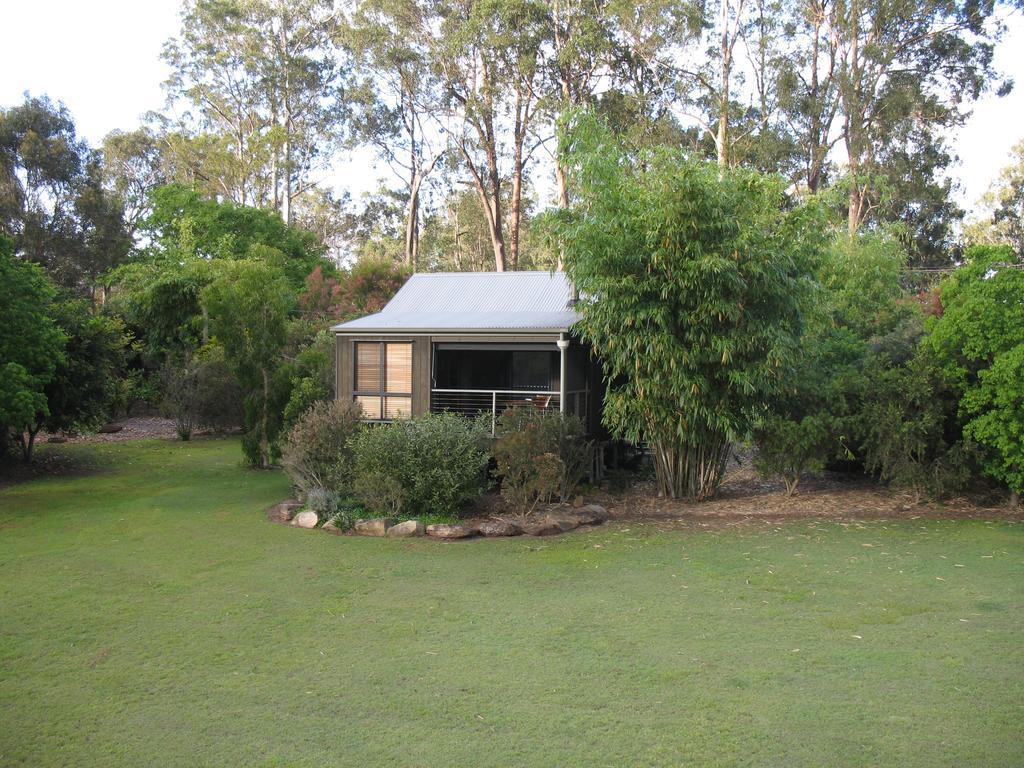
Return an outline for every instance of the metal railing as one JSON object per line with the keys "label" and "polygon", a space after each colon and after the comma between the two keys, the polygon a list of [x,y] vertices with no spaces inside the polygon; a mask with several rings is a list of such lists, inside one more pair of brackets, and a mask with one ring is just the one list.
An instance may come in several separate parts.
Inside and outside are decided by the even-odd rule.
{"label": "metal railing", "polygon": [[[460,389],[431,389],[430,412],[452,412],[471,417],[487,414],[491,416],[491,433],[494,434],[497,418],[506,410],[513,407],[533,407],[546,410],[558,411],[560,407],[560,393],[555,391]],[[566,394],[567,412],[582,416],[586,414],[586,401],[588,394],[584,389]]]}

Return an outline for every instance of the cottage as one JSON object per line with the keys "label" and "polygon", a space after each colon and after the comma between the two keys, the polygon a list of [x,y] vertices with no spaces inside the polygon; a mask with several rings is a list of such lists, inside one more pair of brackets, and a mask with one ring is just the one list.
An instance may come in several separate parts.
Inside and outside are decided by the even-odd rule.
{"label": "cottage", "polygon": [[366,420],[383,421],[413,417],[429,412],[450,411],[467,415],[490,414],[493,423],[503,410],[517,405],[556,410],[580,416],[593,432],[599,424],[600,374],[587,348],[573,335],[572,326],[578,320],[572,286],[563,272],[509,272],[505,273],[420,273],[411,277],[381,312],[334,326],[337,349],[336,389],[339,398],[353,398],[362,405]]}

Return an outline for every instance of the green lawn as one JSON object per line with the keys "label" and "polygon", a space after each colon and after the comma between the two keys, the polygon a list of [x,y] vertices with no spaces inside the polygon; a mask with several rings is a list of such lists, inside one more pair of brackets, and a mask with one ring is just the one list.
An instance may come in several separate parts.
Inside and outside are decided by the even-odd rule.
{"label": "green lawn", "polygon": [[263,509],[287,494],[283,475],[244,470],[235,441],[50,448],[89,456],[100,465],[93,475],[32,481],[0,491],[0,766],[621,766],[646,765],[829,766],[1007,766],[1024,764],[1024,527],[1004,522],[798,523],[714,531],[611,525],[554,539],[481,540],[451,544],[338,537],[267,523]]}

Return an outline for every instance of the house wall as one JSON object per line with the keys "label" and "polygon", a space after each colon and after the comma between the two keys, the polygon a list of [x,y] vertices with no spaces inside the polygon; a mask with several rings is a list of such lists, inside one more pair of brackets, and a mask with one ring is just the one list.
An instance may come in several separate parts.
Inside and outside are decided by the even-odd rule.
{"label": "house wall", "polygon": [[[511,334],[499,335],[461,334],[425,335],[348,335],[336,334],[336,397],[348,400],[353,397],[354,374],[353,343],[357,341],[405,341],[413,343],[413,394],[412,405],[413,417],[428,413],[430,408],[432,351],[432,342],[503,343],[550,343],[553,347],[558,336],[550,334]],[[603,432],[600,423],[601,400],[604,388],[599,367],[586,346],[574,338],[568,352],[567,390],[582,388],[586,384],[590,388],[588,426],[593,434]]]}

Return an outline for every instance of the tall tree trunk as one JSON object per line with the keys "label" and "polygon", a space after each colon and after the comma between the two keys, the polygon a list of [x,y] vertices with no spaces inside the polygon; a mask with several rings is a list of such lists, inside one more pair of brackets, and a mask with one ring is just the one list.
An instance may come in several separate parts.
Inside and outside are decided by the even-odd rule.
{"label": "tall tree trunk", "polygon": [[[236,155],[239,169],[245,168],[245,160],[246,148],[244,134],[240,124],[236,134]],[[239,179],[238,200],[239,204],[243,206],[247,205],[247,181],[243,170]]]}
{"label": "tall tree trunk", "polygon": [[404,263],[407,267],[415,269],[417,264],[418,246],[419,193],[423,178],[418,168],[413,173],[406,212]]}
{"label": "tall tree trunk", "polygon": [[852,241],[856,236],[862,221],[865,203],[865,191],[858,182],[857,175],[851,162],[851,180],[848,198],[848,237]]}
{"label": "tall tree trunk", "polygon": [[[555,169],[555,173],[557,193],[558,207],[566,210],[569,206],[569,199],[566,172],[559,160],[556,160]],[[558,253],[558,257],[556,267],[556,271],[563,271],[564,267],[564,248],[560,243]]]}
{"label": "tall tree trunk", "polygon": [[501,192],[501,181],[498,169],[496,152],[493,141],[485,142],[485,149],[487,168],[482,171],[477,168],[467,147],[463,143],[459,145],[468,169],[472,175],[485,216],[495,264],[495,271],[504,272],[507,266],[505,241],[502,217]]}
{"label": "tall tree trunk", "polygon": [[485,152],[487,167],[488,194],[484,196],[490,198],[489,210],[490,214],[489,228],[492,246],[494,253],[496,271],[501,272],[505,271],[507,267],[506,247],[504,233],[501,194],[501,178],[498,163],[497,146],[493,124],[493,111],[489,111],[488,116],[485,120]]}
{"label": "tall tree trunk", "polygon": [[293,190],[292,179],[290,127],[284,142],[284,188],[282,196],[281,213],[285,224],[292,225],[292,200]]}
{"label": "tall tree trunk", "polygon": [[[487,215],[489,235],[495,262],[495,272],[505,272],[507,267],[506,248],[502,222],[501,203],[498,194],[500,194],[500,183],[495,190],[489,193],[480,188],[479,193]],[[492,190],[496,188],[492,186]]]}
{"label": "tall tree trunk", "polygon": [[[272,204],[274,210],[280,210],[281,201],[280,198],[280,181],[279,152],[277,146],[271,146],[271,182]],[[278,125],[279,115],[276,97],[273,97],[271,116],[271,122],[274,126]]]}
{"label": "tall tree trunk", "polygon": [[859,31],[860,21],[859,0],[851,0],[849,24],[851,43],[848,80],[845,84],[844,92],[845,110],[845,142],[847,151],[849,168],[848,223],[848,235],[851,240],[855,237],[864,216],[866,189],[861,185],[860,173],[864,150],[863,141],[863,115],[861,99],[861,73],[859,57]]}
{"label": "tall tree trunk", "polygon": [[266,469],[270,467],[270,449],[268,433],[269,415],[269,390],[270,388],[268,372],[264,369],[262,370],[263,388],[263,396],[261,404],[261,431],[259,445],[260,443],[260,468]]}
{"label": "tall tree trunk", "polygon": [[[419,212],[419,191],[421,182],[420,167],[420,161],[415,130],[415,116],[411,115],[407,122],[407,129],[410,138],[409,155],[409,166],[411,170],[411,176],[409,186],[409,196],[406,213],[404,264],[408,267],[414,267],[416,261],[417,239],[417,228]],[[405,89],[401,93],[403,109],[412,111],[414,107],[411,97],[407,102]]]}
{"label": "tall tree trunk", "polygon": [[717,162],[720,168],[726,168],[729,163],[729,114],[731,67],[731,56],[732,48],[730,41],[728,12],[730,0],[720,0],[720,17],[721,29],[720,52],[721,60],[718,127],[715,139],[716,145]]}
{"label": "tall tree trunk", "polygon": [[[554,170],[555,174],[557,204],[560,209],[568,209],[570,203],[567,174],[567,170],[560,152],[556,151],[555,166]],[[562,33],[561,20],[561,0],[555,0],[552,4],[552,14],[556,57],[561,54],[565,44]],[[564,68],[559,68],[558,79],[563,108],[568,108],[572,102],[571,82]],[[561,272],[564,267],[564,248],[560,246],[556,269]]]}
{"label": "tall tree trunk", "polygon": [[524,98],[522,92],[517,88],[515,112],[515,121],[513,133],[513,168],[509,223],[509,242],[508,265],[511,270],[518,270],[521,225],[522,219],[522,192],[524,168],[524,159],[523,155],[526,129],[529,118],[530,103],[528,98]]}
{"label": "tall tree trunk", "polygon": [[34,447],[36,436],[40,430],[42,425],[28,427],[25,432],[19,433],[18,440],[22,450],[22,458],[25,463],[30,463],[32,460]]}
{"label": "tall tree trunk", "polygon": [[[282,92],[282,104],[284,121],[283,168],[283,179],[284,185],[281,202],[281,214],[285,224],[291,226],[292,220],[293,172],[292,161],[292,142],[295,126],[291,90],[290,55],[289,26],[286,12],[282,17],[281,23],[280,42],[284,72]],[[282,8],[288,8],[285,3]]]}
{"label": "tall tree trunk", "polygon": [[558,208],[565,209],[569,208],[569,196],[566,170],[561,161],[556,161],[555,167],[556,195]]}
{"label": "tall tree trunk", "polygon": [[508,259],[508,268],[517,271],[519,262],[520,234],[522,214],[521,202],[522,190],[522,175],[520,170],[513,178],[510,206],[510,223]]}
{"label": "tall tree trunk", "polygon": [[812,194],[816,193],[820,185],[823,157],[819,157],[821,125],[819,94],[819,67],[820,26],[822,20],[815,5],[811,12],[815,14],[812,24],[813,36],[811,58],[810,86],[811,104],[811,125],[809,130],[807,180],[808,191]]}

